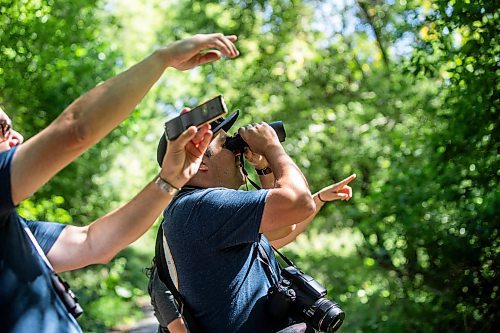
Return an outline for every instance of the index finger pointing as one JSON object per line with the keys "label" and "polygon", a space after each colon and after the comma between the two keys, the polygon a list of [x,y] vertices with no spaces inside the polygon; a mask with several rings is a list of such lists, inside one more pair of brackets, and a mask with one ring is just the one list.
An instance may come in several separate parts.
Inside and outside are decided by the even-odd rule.
{"label": "index finger pointing", "polygon": [[353,174],[351,175],[345,179],[341,181],[336,184],[335,185],[336,189],[338,187],[342,187],[348,184],[355,179],[356,179],[356,174]]}

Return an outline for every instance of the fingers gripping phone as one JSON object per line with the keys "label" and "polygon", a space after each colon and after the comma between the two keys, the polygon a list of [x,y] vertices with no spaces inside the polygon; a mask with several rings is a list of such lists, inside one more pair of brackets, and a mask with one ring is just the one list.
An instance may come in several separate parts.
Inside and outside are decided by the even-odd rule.
{"label": "fingers gripping phone", "polygon": [[174,140],[188,128],[193,125],[199,127],[220,117],[227,113],[227,108],[222,95],[220,95],[204,103],[199,105],[190,111],[182,114],[172,119],[165,123],[165,131],[166,135],[169,140]]}

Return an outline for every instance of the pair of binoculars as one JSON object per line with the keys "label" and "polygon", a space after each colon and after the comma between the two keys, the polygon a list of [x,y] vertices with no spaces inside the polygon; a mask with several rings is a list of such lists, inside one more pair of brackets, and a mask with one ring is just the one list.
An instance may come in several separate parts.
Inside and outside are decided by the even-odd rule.
{"label": "pair of binoculars", "polygon": [[[236,135],[226,138],[226,143],[225,141],[224,147],[230,150],[234,153],[242,153],[248,145],[243,139],[240,134],[236,134]],[[280,142],[285,142],[286,134],[283,123],[282,121],[276,121],[274,122],[268,123],[274,130],[278,137]]]}

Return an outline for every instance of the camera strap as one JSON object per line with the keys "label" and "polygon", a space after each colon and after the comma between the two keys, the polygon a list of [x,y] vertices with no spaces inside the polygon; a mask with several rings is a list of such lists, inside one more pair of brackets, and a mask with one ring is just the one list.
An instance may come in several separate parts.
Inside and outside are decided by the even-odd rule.
{"label": "camera strap", "polygon": [[[266,272],[271,283],[275,284],[273,274],[272,267],[267,253],[259,241],[259,242],[258,246],[260,255],[260,259],[265,265],[267,267]],[[289,266],[297,267],[292,261],[279,251],[273,246],[272,245],[272,249],[282,258],[285,263]],[[279,267],[282,268],[280,264],[278,263]]]}
{"label": "camera strap", "polygon": [[[250,178],[249,179],[248,173],[245,168],[244,163],[244,156],[241,152],[239,155],[239,156],[241,167],[243,173],[246,179],[253,185],[255,189],[260,190],[261,188],[259,185]],[[247,188],[248,190],[248,187]]]}
{"label": "camera strap", "polygon": [[158,275],[160,279],[166,286],[170,291],[175,298],[178,303],[180,309],[179,313],[180,312],[184,318],[187,326],[190,333],[202,333],[203,331],[199,325],[189,309],[183,300],[183,298],[175,286],[169,273],[169,270],[166,264],[167,263],[164,249],[163,242],[164,235],[162,225],[165,220],[162,220],[157,233],[155,249],[155,260],[156,268]]}
{"label": "camera strap", "polygon": [[274,247],[272,247],[275,252],[278,253],[278,254],[284,261],[287,265],[291,266],[296,267],[294,263],[288,258],[280,252],[273,246]]}
{"label": "camera strap", "polygon": [[51,272],[51,281],[56,293],[61,300],[65,306],[67,310],[75,319],[81,315],[83,311],[76,297],[71,290],[69,284],[58,275],[53,268],[53,267],[43,251],[35,237],[31,231],[28,226],[24,226],[23,228],[31,242],[35,248],[37,252]]}
{"label": "camera strap", "polygon": [[275,275],[274,276],[272,267],[267,253],[261,244],[259,239],[258,247],[259,253],[260,255],[258,259],[263,263],[264,263],[265,269],[266,274],[271,285],[276,285],[280,282],[276,280],[275,276],[280,276],[279,272],[276,273],[279,273]]}

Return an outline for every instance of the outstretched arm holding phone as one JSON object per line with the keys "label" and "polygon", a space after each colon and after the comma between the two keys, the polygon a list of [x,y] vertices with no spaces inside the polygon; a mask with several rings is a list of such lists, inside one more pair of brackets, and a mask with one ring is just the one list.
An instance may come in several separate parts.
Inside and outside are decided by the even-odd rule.
{"label": "outstretched arm holding phone", "polygon": [[238,52],[233,43],[237,36],[225,36],[221,34],[211,34],[209,35],[198,35],[179,41],[156,51],[144,60],[117,76],[104,82],[80,97],[67,107],[53,123],[18,148],[12,163],[12,200],[16,204],[28,197],[44,184],[59,171],[106,135],[127,117],[168,67],[184,70],[190,69],[198,65],[217,60],[224,54],[229,57],[237,56]]}
{"label": "outstretched arm holding phone", "polygon": [[117,76],[99,85],[74,101],[47,127],[24,143],[22,135],[13,130],[11,120],[7,114],[0,108],[0,268],[0,280],[2,284],[0,291],[0,319],[3,328],[10,332],[82,332],[53,282],[52,266],[58,272],[76,269],[90,264],[107,262],[119,251],[142,235],[153,223],[178,190],[196,173],[212,136],[209,125],[198,128],[192,126],[169,144],[158,176],[127,204],[83,227],[26,220],[17,214],[16,207],[21,201],[29,197],[61,170],[107,134],[127,117],[168,67],[184,70],[219,59],[222,54],[232,59],[239,54],[235,46],[236,36],[225,36],[221,34],[207,34],[194,36],[174,43],[155,52],[139,63]]}

